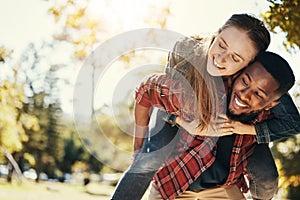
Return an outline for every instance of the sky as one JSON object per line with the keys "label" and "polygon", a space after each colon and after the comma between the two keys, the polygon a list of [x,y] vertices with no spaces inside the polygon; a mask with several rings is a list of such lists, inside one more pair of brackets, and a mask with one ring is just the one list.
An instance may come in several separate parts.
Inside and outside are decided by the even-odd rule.
{"label": "sky", "polygon": [[[268,9],[268,5],[267,1],[255,0],[227,0],[225,5],[221,4],[219,0],[182,0],[164,1],[158,0],[146,1],[130,0],[126,1],[118,0],[113,0],[109,5],[103,1],[95,0],[91,0],[93,4],[91,12],[97,15],[104,15],[106,20],[106,26],[114,33],[121,30],[128,31],[137,28],[145,28],[147,26],[143,20],[149,9],[148,4],[155,4],[159,5],[170,4],[170,14],[167,21],[167,29],[178,32],[184,35],[192,35],[200,33],[210,33],[215,31],[234,13],[250,13],[258,15]],[[29,42],[38,42],[42,40],[50,39],[57,28],[51,16],[46,12],[50,5],[49,1],[39,0],[28,0],[24,1],[16,0],[0,0],[0,11],[1,15],[0,22],[1,26],[0,37],[0,44],[12,49],[14,49],[16,57],[21,53]],[[282,56],[290,63],[294,70],[296,76],[296,80],[300,80],[300,68],[298,67],[300,63],[300,53],[292,55],[286,52],[282,44],[284,38],[284,34],[272,34],[271,44],[269,50],[279,53]],[[73,108],[68,98],[62,101],[65,110],[69,111]],[[72,98],[73,90],[69,89],[64,91],[64,97]],[[74,80],[77,72],[72,73],[65,72]]]}

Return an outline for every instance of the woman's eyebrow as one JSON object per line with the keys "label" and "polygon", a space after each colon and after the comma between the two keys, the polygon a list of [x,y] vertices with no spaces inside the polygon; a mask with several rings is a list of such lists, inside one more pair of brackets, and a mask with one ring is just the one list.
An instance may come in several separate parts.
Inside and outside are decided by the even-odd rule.
{"label": "woman's eyebrow", "polygon": [[[233,52],[235,56],[236,55],[237,56],[244,61],[245,59],[239,54],[235,52]],[[221,41],[228,47],[230,46],[228,45],[223,37],[220,37]]]}

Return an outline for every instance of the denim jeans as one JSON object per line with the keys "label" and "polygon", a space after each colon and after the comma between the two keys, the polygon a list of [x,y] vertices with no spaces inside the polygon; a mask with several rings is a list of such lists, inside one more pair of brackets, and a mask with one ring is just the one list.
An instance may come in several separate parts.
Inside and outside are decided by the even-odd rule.
{"label": "denim jeans", "polygon": [[278,187],[278,178],[279,176],[277,170],[272,154],[268,145],[269,144],[256,144],[253,155],[249,158],[247,167],[247,171],[251,179],[249,184],[252,197],[254,199],[268,200],[272,198],[277,191]]}
{"label": "denim jeans", "polygon": [[[140,200],[143,196],[156,172],[164,162],[171,154],[176,145],[179,140],[179,134],[177,134],[179,128],[175,126],[173,127],[161,119],[167,114],[162,111],[157,111],[157,114],[150,116],[153,124],[149,126],[149,140],[146,137],[141,151],[134,161],[125,173],[124,173],[117,186],[112,197],[113,200]],[[253,199],[271,199],[277,190],[278,180],[278,174],[276,166],[270,150],[267,144],[258,144],[255,148],[254,153],[250,158],[248,162],[247,170],[251,179],[250,184],[250,189]]]}
{"label": "denim jeans", "polygon": [[134,161],[123,175],[118,184],[116,188],[112,197],[113,200],[140,200],[143,196],[155,174],[162,165],[166,159],[170,156],[172,152],[179,140],[179,134],[177,134],[179,128],[176,126],[173,127],[168,123],[161,119],[167,115],[162,111],[156,110],[152,113],[151,118],[152,122],[150,122],[149,127],[148,136],[149,137],[145,138],[143,146],[140,153],[137,156]]}

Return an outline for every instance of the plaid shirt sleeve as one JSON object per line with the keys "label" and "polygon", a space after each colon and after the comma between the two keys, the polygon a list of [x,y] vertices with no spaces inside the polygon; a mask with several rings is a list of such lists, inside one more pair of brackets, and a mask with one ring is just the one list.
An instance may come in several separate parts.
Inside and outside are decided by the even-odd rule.
{"label": "plaid shirt sleeve", "polygon": [[156,73],[146,77],[146,78],[141,82],[139,86],[136,90],[136,94],[135,99],[136,99],[136,103],[146,107],[151,107],[153,106],[162,109],[171,114],[179,115],[181,110],[182,100],[181,95],[183,88],[180,80],[174,80],[170,78],[167,74],[163,73]]}

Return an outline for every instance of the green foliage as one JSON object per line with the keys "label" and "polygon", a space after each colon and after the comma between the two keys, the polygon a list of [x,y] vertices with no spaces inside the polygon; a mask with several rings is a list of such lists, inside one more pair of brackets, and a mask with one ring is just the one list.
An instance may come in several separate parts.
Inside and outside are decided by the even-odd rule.
{"label": "green foliage", "polygon": [[300,4],[299,0],[266,0],[271,3],[271,4],[268,11],[262,15],[264,19],[264,20],[269,26],[271,31],[275,33],[279,32],[279,30],[284,32],[285,34],[286,32],[286,41],[284,41],[284,44],[287,50],[290,48],[295,49],[296,47],[300,48],[300,25],[299,27],[300,21]]}
{"label": "green foliage", "polygon": [[[300,185],[300,162],[299,164],[300,156],[300,136],[298,133],[296,136],[286,139],[282,141],[278,141],[274,142],[272,149],[273,154],[276,160],[277,167],[280,175],[279,184],[280,188],[283,188],[285,195],[288,199],[296,199],[293,197],[300,197],[300,191],[299,189]],[[298,87],[294,94],[294,99],[299,111],[300,106],[299,101],[300,103],[300,97],[299,93],[300,83],[297,83]]]}
{"label": "green foliage", "polygon": [[64,128],[65,128],[62,134],[62,138],[61,138],[64,144],[63,158],[57,163],[58,167],[62,172],[67,173],[71,173],[77,171],[78,173],[78,165],[83,166],[85,166],[89,171],[93,171],[97,173],[100,172],[101,168],[104,165],[95,158],[84,147],[76,131],[72,126],[72,125],[71,121],[64,120],[65,124],[69,125],[69,129],[66,125]]}
{"label": "green foliage", "polygon": [[49,13],[53,15],[56,22],[64,25],[61,33],[56,35],[55,38],[59,41],[66,41],[71,43],[74,47],[74,56],[79,59],[84,59],[88,56],[92,49],[92,45],[98,42],[97,36],[97,32],[101,32],[100,25],[100,20],[94,19],[96,18],[91,17],[87,11],[89,0],[87,0],[83,3],[78,1],[70,0],[69,1],[57,2],[54,6],[49,9]]}
{"label": "green foliage", "polygon": [[298,196],[300,195],[299,190],[295,190],[295,188],[299,188],[300,186],[300,163],[299,165],[300,154],[299,149],[300,151],[300,136],[296,134],[296,136],[288,139],[284,141],[275,142],[273,147],[272,150],[273,154],[276,159],[277,167],[279,171],[280,177],[279,182],[279,186],[284,189],[284,190],[286,194],[285,195],[291,199],[290,197],[294,196]]}
{"label": "green foliage", "polygon": [[[63,25],[63,30],[55,35],[55,39],[58,41],[66,41],[74,46],[74,57],[80,60],[85,59],[94,49],[95,45],[105,41],[117,33],[127,30],[123,27],[127,22],[114,12],[116,11],[110,9],[116,7],[121,3],[116,0],[102,0],[100,4],[98,1],[84,0],[80,1],[72,0],[66,1],[56,1],[49,10],[49,12],[54,18],[56,22]],[[167,20],[170,13],[169,7],[166,3],[166,6],[158,7],[154,2],[148,3],[149,11],[149,16],[146,16],[143,21],[146,27],[153,27],[166,28]],[[96,9],[99,9],[96,14],[90,11]],[[92,8],[92,6],[99,6],[96,8]],[[124,12],[131,12],[127,10]]]}
{"label": "green foliage", "polygon": [[23,111],[24,102],[25,98],[22,85],[18,85],[7,80],[0,82],[0,141],[0,145],[4,148],[10,153],[21,151],[23,147],[23,142],[28,141],[28,136],[25,131],[32,130],[38,130],[39,128],[36,117],[27,113]]}
{"label": "green foliage", "polygon": [[[75,65],[80,60],[85,59],[92,50],[95,44],[102,42],[120,30],[107,31],[108,26],[104,27],[103,22],[112,16],[108,15],[101,19],[93,17],[88,11],[89,0],[83,1],[79,1],[67,0],[69,1],[55,2],[53,7],[48,10],[62,27],[50,42],[32,43],[26,48],[20,60],[14,60],[18,63],[16,67],[9,66],[10,72],[7,76],[11,75],[13,76],[0,81],[0,145],[15,157],[23,170],[29,167],[35,168],[37,172],[45,172],[51,177],[68,172],[72,172],[72,167],[81,166],[86,166],[90,171],[98,172],[102,169],[103,164],[99,162],[93,149],[90,151],[84,147],[82,140],[74,129],[72,122],[62,116],[60,105],[58,84],[67,80],[58,79],[59,70],[68,65]],[[125,133],[121,131],[115,123],[113,117],[105,115],[99,120],[105,131],[106,137],[116,145],[125,151],[131,151],[131,146],[132,138]],[[65,47],[66,43],[71,46],[74,51],[74,57],[71,56],[71,63],[57,63],[51,59],[51,52],[55,51],[56,45],[60,45]],[[146,23],[150,24],[154,26],[165,27],[169,9],[163,7],[161,16],[155,15],[150,15]],[[0,64],[8,64],[8,61],[13,60],[13,50],[0,45]],[[124,56],[120,59],[129,65],[131,57],[127,56]],[[117,156],[115,151],[108,155],[100,155],[104,157]],[[92,128],[95,132],[99,131],[99,127],[95,123]],[[125,124],[125,126],[132,127],[132,124]],[[157,10],[152,6],[153,12]],[[120,163],[125,165],[127,162]],[[92,137],[97,137],[96,134]]]}
{"label": "green foliage", "polygon": [[[265,22],[269,25],[271,32],[277,33],[284,32],[286,35],[286,39],[283,43],[287,51],[291,53],[294,52],[294,53],[299,52],[300,42],[300,4],[299,0],[267,0],[271,3],[268,11],[262,15]],[[283,141],[275,142],[272,150],[277,161],[278,167],[280,174],[280,187],[283,188],[286,193],[287,198],[292,199],[300,196],[299,188],[300,182],[300,162],[299,164],[300,154],[299,150],[300,148],[300,142],[299,135],[296,136],[288,139],[289,140]],[[299,110],[300,107],[300,92],[299,90],[300,84],[297,82],[296,91],[294,94],[294,100]]]}
{"label": "green foliage", "polygon": [[[78,131],[81,140],[85,150],[89,152],[89,163],[96,163],[90,166],[92,167],[102,167],[98,169],[102,169],[104,165],[117,172],[120,169],[125,170],[129,165],[131,161],[130,157],[124,155],[131,155],[132,149],[132,136],[129,135],[121,130],[118,124],[116,124],[114,116],[101,112],[102,107],[96,111],[95,117],[95,121],[92,122],[92,124],[85,127],[81,127]],[[133,127],[130,123],[127,125]],[[103,163],[99,166],[99,162]]]}

